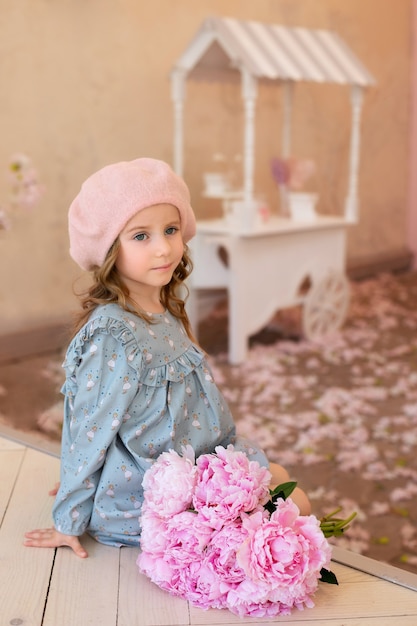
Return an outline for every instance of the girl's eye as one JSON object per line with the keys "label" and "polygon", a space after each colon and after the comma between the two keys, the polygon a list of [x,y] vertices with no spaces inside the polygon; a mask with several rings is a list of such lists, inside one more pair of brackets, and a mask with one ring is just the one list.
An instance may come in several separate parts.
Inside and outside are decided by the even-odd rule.
{"label": "girl's eye", "polygon": [[175,233],[179,230],[178,228],[173,226],[166,229],[166,234],[170,235]]}
{"label": "girl's eye", "polygon": [[134,238],[135,240],[140,241],[144,241],[146,239],[147,235],[144,233],[139,233],[134,236]]}

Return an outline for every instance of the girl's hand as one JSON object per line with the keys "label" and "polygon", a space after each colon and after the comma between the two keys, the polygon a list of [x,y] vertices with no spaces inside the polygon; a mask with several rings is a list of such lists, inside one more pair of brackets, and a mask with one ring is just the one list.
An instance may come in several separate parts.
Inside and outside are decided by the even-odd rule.
{"label": "girl's hand", "polygon": [[88,555],[87,551],[83,548],[77,536],[66,535],[61,533],[54,528],[49,528],[47,529],[38,529],[25,533],[25,539],[23,545],[30,547],[56,547],[67,546],[71,548],[77,556],[85,559]]}

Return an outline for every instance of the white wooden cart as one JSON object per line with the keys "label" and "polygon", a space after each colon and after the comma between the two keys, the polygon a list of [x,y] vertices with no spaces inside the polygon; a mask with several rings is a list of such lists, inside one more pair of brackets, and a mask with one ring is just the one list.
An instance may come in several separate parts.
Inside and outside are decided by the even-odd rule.
{"label": "white wooden cart", "polygon": [[[191,290],[189,312],[195,327],[197,320],[196,298],[201,289],[226,287],[229,297],[229,358],[232,363],[239,363],[244,359],[249,336],[262,327],[277,309],[303,303],[303,329],[306,337],[313,339],[336,330],[343,324],[348,307],[349,289],[345,274],[346,227],[358,221],[358,183],[361,109],[364,89],[374,83],[374,79],[345,43],[334,32],[287,27],[229,18],[209,18],[202,25],[172,70],[172,95],[175,116],[174,167],[178,174],[183,175],[183,114],[187,79],[210,80],[236,80],[236,73],[240,73],[245,116],[243,146],[243,189],[237,193],[239,218],[198,222],[197,236],[191,245],[195,267],[190,284]],[[274,217],[262,225],[257,218],[254,191],[255,113],[258,81],[276,82],[283,90],[283,125],[281,155],[284,159],[291,155],[291,119],[293,90],[296,83],[302,80],[351,86],[352,117],[348,185],[343,217],[316,216],[300,221],[285,217]],[[217,195],[228,202],[229,194],[220,191]]]}

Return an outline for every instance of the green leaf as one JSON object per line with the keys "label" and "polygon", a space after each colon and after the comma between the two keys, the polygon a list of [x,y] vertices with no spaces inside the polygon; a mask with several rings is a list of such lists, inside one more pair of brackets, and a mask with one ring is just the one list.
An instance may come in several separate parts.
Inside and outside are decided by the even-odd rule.
{"label": "green leaf", "polygon": [[332,572],[323,568],[322,568],[320,572],[321,577],[320,580],[325,583],[334,584],[338,585],[338,581],[336,575]]}
{"label": "green leaf", "polygon": [[274,503],[278,498],[283,498],[285,501],[289,497],[294,490],[297,485],[297,482],[292,481],[284,483],[279,485],[270,491],[271,498]]}
{"label": "green leaf", "polygon": [[272,514],[272,513],[276,511],[276,507],[272,500],[268,500],[264,507],[268,512]]}

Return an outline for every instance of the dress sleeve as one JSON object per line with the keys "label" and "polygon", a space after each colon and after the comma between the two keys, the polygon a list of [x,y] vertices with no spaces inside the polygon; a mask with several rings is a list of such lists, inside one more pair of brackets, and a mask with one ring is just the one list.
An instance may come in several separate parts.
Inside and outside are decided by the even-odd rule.
{"label": "dress sleeve", "polygon": [[63,389],[65,400],[61,461],[61,484],[54,504],[53,517],[56,529],[65,534],[78,536],[84,533],[91,518],[97,486],[109,447],[115,445],[118,432],[124,420],[128,419],[128,409],[138,389],[140,365],[140,355],[131,335],[116,322],[104,327],[92,328],[89,332],[81,331],[69,348],[64,366],[67,376]]}

